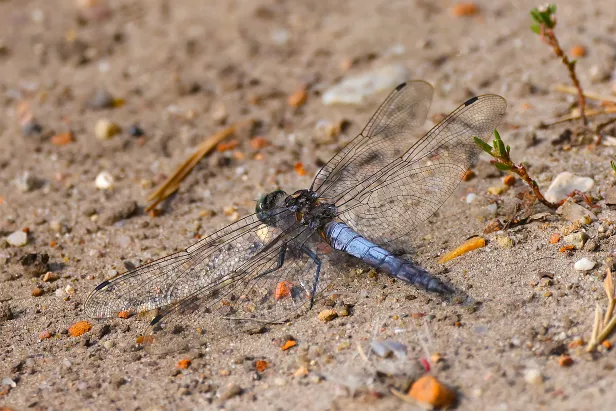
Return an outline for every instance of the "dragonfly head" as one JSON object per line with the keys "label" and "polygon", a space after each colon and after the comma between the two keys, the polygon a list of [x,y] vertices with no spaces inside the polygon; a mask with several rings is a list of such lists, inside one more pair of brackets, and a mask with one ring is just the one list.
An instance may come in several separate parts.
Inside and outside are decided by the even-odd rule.
{"label": "dragonfly head", "polygon": [[260,198],[257,202],[255,210],[258,216],[261,221],[265,221],[268,217],[268,213],[274,209],[280,207],[284,205],[284,199],[288,196],[287,193],[282,190],[276,190],[260,197]]}

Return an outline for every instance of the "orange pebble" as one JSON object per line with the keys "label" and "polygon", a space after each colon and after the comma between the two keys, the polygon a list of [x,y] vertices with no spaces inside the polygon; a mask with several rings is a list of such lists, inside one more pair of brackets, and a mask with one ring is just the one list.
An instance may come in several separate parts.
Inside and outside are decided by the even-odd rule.
{"label": "orange pebble", "polygon": [[54,240],[52,240],[49,244],[50,247],[53,248],[57,246],[57,242]]}
{"label": "orange pebble", "polygon": [[251,147],[255,150],[258,150],[263,148],[269,145],[269,141],[262,137],[257,137],[259,136],[252,138],[250,142]]}
{"label": "orange pebble", "polygon": [[292,296],[291,295],[292,284],[290,282],[286,281],[282,281],[277,284],[274,295],[276,301],[277,300],[284,298]]}
{"label": "orange pebble", "polygon": [[79,321],[81,322],[77,322],[71,326],[68,330],[70,335],[74,337],[77,337],[82,335],[91,330],[92,326],[91,322],[85,321]]}
{"label": "orange pebble", "polygon": [[456,3],[451,10],[452,15],[455,17],[466,17],[476,15],[479,11],[478,6],[474,3],[466,2],[461,3]]}
{"label": "orange pebble", "polygon": [[562,367],[568,367],[572,365],[573,365],[573,360],[570,356],[564,355],[562,355],[558,360],[559,365]]}
{"label": "orange pebble", "polygon": [[549,242],[550,244],[554,244],[559,242],[561,238],[561,235],[558,233],[552,233],[549,238]]}
{"label": "orange pebble", "polygon": [[47,329],[39,334],[39,339],[42,340],[51,338],[51,334]]}
{"label": "orange pebble", "polygon": [[474,178],[476,174],[475,173],[474,171],[469,169],[469,170],[466,171],[462,178],[463,181],[469,181]]}
{"label": "orange pebble", "polygon": [[306,175],[306,172],[301,162],[299,162],[295,164],[294,167],[295,170],[298,175],[302,176]]}
{"label": "orange pebble", "polygon": [[268,367],[268,363],[264,360],[257,360],[255,363],[255,369],[260,373],[264,372],[267,368]]}
{"label": "orange pebble", "polygon": [[60,146],[66,145],[72,142],[73,140],[73,134],[70,132],[65,132],[67,133],[63,133],[55,135],[51,137],[51,142],[53,145]]}
{"label": "orange pebble", "polygon": [[568,344],[568,348],[571,349],[582,346],[584,343],[582,339],[579,338],[572,341]]}
{"label": "orange pebble", "polygon": [[586,48],[582,45],[576,45],[571,48],[569,52],[572,57],[577,58],[578,58],[586,56],[587,52]]}
{"label": "orange pebble", "polygon": [[441,264],[475,249],[484,247],[486,244],[485,239],[481,237],[473,237],[465,242],[455,249],[447,253],[441,257],[438,261]]}
{"label": "orange pebble", "polygon": [[560,247],[559,252],[563,253],[566,252],[573,250],[575,247],[572,245],[568,245]]}
{"label": "orange pebble", "polygon": [[610,350],[612,348],[612,344],[608,340],[604,340],[601,344],[602,344],[602,346],[608,350]]}
{"label": "orange pebble", "polygon": [[297,342],[293,340],[287,340],[283,345],[281,348],[282,351],[285,351],[297,345]]}
{"label": "orange pebble", "polygon": [[31,292],[32,296],[37,297],[42,296],[43,294],[43,290],[37,287],[38,288],[33,288]]}
{"label": "orange pebble", "polygon": [[294,108],[300,107],[302,105],[306,102],[307,96],[306,88],[302,86],[297,89],[294,93],[289,96],[287,101],[288,105]]}
{"label": "orange pebble", "polygon": [[183,369],[187,369],[191,364],[191,360],[189,359],[181,359],[183,360],[179,360],[177,364],[177,368]]}
{"label": "orange pebble", "polygon": [[428,404],[434,407],[451,407],[456,401],[456,393],[441,383],[434,377],[429,375],[425,375],[414,382],[408,394],[412,398],[421,403]]}
{"label": "orange pebble", "polygon": [[122,319],[126,319],[130,317],[130,312],[126,310],[127,311],[121,311],[118,313],[118,317]]}
{"label": "orange pebble", "polygon": [[510,175],[506,175],[503,179],[503,183],[508,186],[512,186],[515,184],[516,180],[516,179],[514,176]]}

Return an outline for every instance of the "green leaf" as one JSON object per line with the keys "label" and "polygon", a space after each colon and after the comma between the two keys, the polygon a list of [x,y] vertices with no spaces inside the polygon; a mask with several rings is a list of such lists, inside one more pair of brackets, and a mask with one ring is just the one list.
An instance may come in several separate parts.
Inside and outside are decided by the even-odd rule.
{"label": "green leaf", "polygon": [[507,171],[511,170],[512,167],[506,164],[505,164],[498,162],[493,162],[494,166],[498,169],[502,171]]}
{"label": "green leaf", "polygon": [[477,137],[473,137],[475,144],[484,151],[489,154],[492,154],[492,148],[490,145],[479,138]]}
{"label": "green leaf", "polygon": [[548,10],[550,13],[551,14],[555,14],[556,12],[556,4],[552,4],[548,5]]}
{"label": "green leaf", "polygon": [[541,28],[539,24],[534,24],[530,26],[531,31],[537,34],[540,34],[541,32]]}
{"label": "green leaf", "polygon": [[510,147],[508,144],[506,147],[507,154],[511,153],[510,152]]}
{"label": "green leaf", "polygon": [[616,172],[616,163],[614,161],[610,161],[611,166],[614,172]]}
{"label": "green leaf", "polygon": [[494,129],[494,135],[496,139],[502,141],[501,137],[500,136],[500,135],[496,129]]}

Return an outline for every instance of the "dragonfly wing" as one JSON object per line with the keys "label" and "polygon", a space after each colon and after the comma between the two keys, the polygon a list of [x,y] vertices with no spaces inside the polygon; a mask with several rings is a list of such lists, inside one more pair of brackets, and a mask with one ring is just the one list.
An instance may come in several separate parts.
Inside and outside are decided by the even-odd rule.
{"label": "dragonfly wing", "polygon": [[371,240],[382,246],[407,234],[420,222],[425,220],[435,212],[453,192],[465,173],[478,157],[480,150],[475,144],[473,139],[474,135],[487,142],[505,113],[507,101],[498,95],[484,95],[471,98],[434,127],[422,138],[403,154],[369,178],[356,185],[336,202],[340,218],[357,231],[366,235]]}
{"label": "dragonfly wing", "polygon": [[400,85],[391,93],[370,120],[362,132],[344,148],[333,157],[317,174],[311,188],[322,197],[336,199],[388,164],[401,155],[412,145],[415,140],[411,131],[424,123],[432,101],[433,89],[431,85],[423,81],[411,81]]}
{"label": "dragonfly wing", "polygon": [[294,213],[286,209],[275,209],[274,214],[277,221],[275,227],[266,226],[255,214],[242,219],[220,230],[182,251],[141,266],[114,279],[107,280],[97,286],[87,299],[85,305],[85,311],[89,316],[97,318],[114,317],[124,310],[133,313],[142,312],[168,306],[191,296],[195,290],[214,286],[229,280],[238,268],[265,250],[275,253],[280,246],[276,241],[287,232],[291,231],[297,224]]}
{"label": "dragonfly wing", "polygon": [[228,281],[213,288],[195,290],[194,294],[162,311],[150,324],[144,333],[144,341],[147,351],[154,354],[162,354],[178,350],[193,348],[205,343],[242,332],[259,330],[267,326],[292,319],[310,308],[311,301],[317,301],[324,294],[331,282],[333,270],[328,264],[326,255],[314,247],[307,248],[320,261],[321,269],[318,281],[314,290],[318,263],[301,249],[311,243],[304,238],[313,236],[314,231],[302,226],[302,231],[289,240],[283,265],[279,268],[280,253],[263,253],[239,267]]}

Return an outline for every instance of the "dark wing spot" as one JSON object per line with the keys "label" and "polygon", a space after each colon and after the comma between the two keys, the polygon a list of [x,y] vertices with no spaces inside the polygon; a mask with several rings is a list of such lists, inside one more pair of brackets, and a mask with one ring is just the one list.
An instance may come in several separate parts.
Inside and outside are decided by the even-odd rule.
{"label": "dark wing spot", "polygon": [[103,288],[107,286],[107,285],[111,283],[107,280],[103,281],[103,282],[96,286],[95,291],[101,290]]}
{"label": "dark wing spot", "polygon": [[476,97],[473,97],[468,100],[463,104],[466,106],[468,106],[472,104],[478,100],[478,97],[474,96]]}
{"label": "dark wing spot", "polygon": [[406,86],[406,81],[405,83],[401,83],[401,84],[397,86],[395,90],[398,91],[399,91]]}

